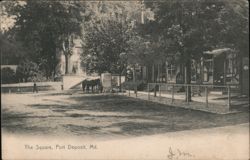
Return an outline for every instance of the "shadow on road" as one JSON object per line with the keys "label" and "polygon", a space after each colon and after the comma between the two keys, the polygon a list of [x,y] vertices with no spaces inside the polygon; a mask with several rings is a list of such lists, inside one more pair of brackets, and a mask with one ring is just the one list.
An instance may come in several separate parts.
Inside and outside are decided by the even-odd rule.
{"label": "shadow on road", "polygon": [[[2,128],[10,132],[23,134],[46,135],[69,135],[99,137],[108,137],[139,136],[187,130],[235,125],[249,122],[249,112],[240,112],[223,115],[215,114],[168,106],[147,101],[145,101],[117,95],[93,95],[91,96],[80,95],[76,96],[70,96],[65,99],[73,103],[69,104],[58,101],[53,99],[46,99],[46,104],[32,104],[27,106],[35,111],[31,113],[21,114],[17,112],[10,112],[7,110],[3,110],[2,124]],[[46,114],[39,114],[46,111]]]}

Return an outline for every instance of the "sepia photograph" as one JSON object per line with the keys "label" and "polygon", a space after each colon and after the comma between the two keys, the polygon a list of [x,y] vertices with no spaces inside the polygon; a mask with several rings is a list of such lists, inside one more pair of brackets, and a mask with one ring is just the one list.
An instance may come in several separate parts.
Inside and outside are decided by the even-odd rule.
{"label": "sepia photograph", "polygon": [[2,0],[0,4],[0,43],[1,65],[1,155],[3,160],[188,160],[250,160],[249,115],[249,5],[248,0],[78,0]]}

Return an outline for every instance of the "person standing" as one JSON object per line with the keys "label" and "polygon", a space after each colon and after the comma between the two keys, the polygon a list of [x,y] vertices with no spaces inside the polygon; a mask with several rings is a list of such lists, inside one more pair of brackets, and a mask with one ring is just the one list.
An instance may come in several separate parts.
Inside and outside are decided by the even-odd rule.
{"label": "person standing", "polygon": [[34,92],[38,93],[38,91],[36,82],[34,82],[33,89],[33,94]]}

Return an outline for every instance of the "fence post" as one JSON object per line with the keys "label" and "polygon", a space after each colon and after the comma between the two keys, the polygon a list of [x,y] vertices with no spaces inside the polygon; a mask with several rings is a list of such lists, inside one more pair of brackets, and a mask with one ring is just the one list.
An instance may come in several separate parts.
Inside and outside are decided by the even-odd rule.
{"label": "fence post", "polygon": [[159,84],[159,96],[161,99],[161,84]]}
{"label": "fence post", "polygon": [[157,97],[157,94],[156,87],[158,85],[154,84],[154,97]]}
{"label": "fence post", "polygon": [[150,86],[149,82],[147,86],[148,96],[148,100],[150,100],[150,89],[149,84]]}
{"label": "fence post", "polygon": [[130,95],[130,84],[128,90],[129,88],[129,97]]}
{"label": "fence post", "polygon": [[[166,83],[165,85],[165,90],[166,96],[168,93],[168,88]],[[166,101],[168,98],[169,97],[166,97]]]}
{"label": "fence post", "polygon": [[135,87],[135,93],[137,98],[137,83]]}
{"label": "fence post", "polygon": [[20,80],[19,78],[18,80],[19,84],[18,82],[18,87],[17,91],[21,93]]}
{"label": "fence post", "polygon": [[174,85],[172,85],[172,104],[174,101]]}
{"label": "fence post", "polygon": [[230,109],[231,101],[231,96],[230,85],[228,85],[228,109]]}
{"label": "fence post", "polygon": [[187,90],[186,99],[188,106],[189,104],[189,86],[187,84],[187,87],[186,92]]}
{"label": "fence post", "polygon": [[207,87],[205,87],[205,91],[206,103],[206,107],[208,107],[208,91]]}

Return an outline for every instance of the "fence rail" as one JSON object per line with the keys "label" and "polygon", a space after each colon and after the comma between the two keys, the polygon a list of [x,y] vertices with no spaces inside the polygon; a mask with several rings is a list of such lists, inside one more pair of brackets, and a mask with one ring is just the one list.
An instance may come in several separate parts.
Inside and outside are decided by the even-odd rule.
{"label": "fence rail", "polygon": [[[231,104],[232,90],[240,87],[236,84],[221,85],[201,84],[183,84],[161,83],[148,83],[143,91],[138,91],[137,87],[137,83],[130,83],[126,85],[131,85],[127,89],[128,96],[134,96],[134,97],[152,101],[160,101],[158,102],[166,101],[163,103],[174,105],[183,105],[192,107],[199,104],[202,109],[214,108],[216,109],[221,108],[229,111]],[[190,100],[188,97],[191,97],[191,102]]]}
{"label": "fence rail", "polygon": [[[10,93],[31,92],[33,91],[34,82],[27,82],[25,83],[6,84],[1,84],[1,92],[4,93]],[[51,82],[36,82],[36,84],[40,91],[55,90],[62,90],[62,82],[53,82],[49,81]]]}

